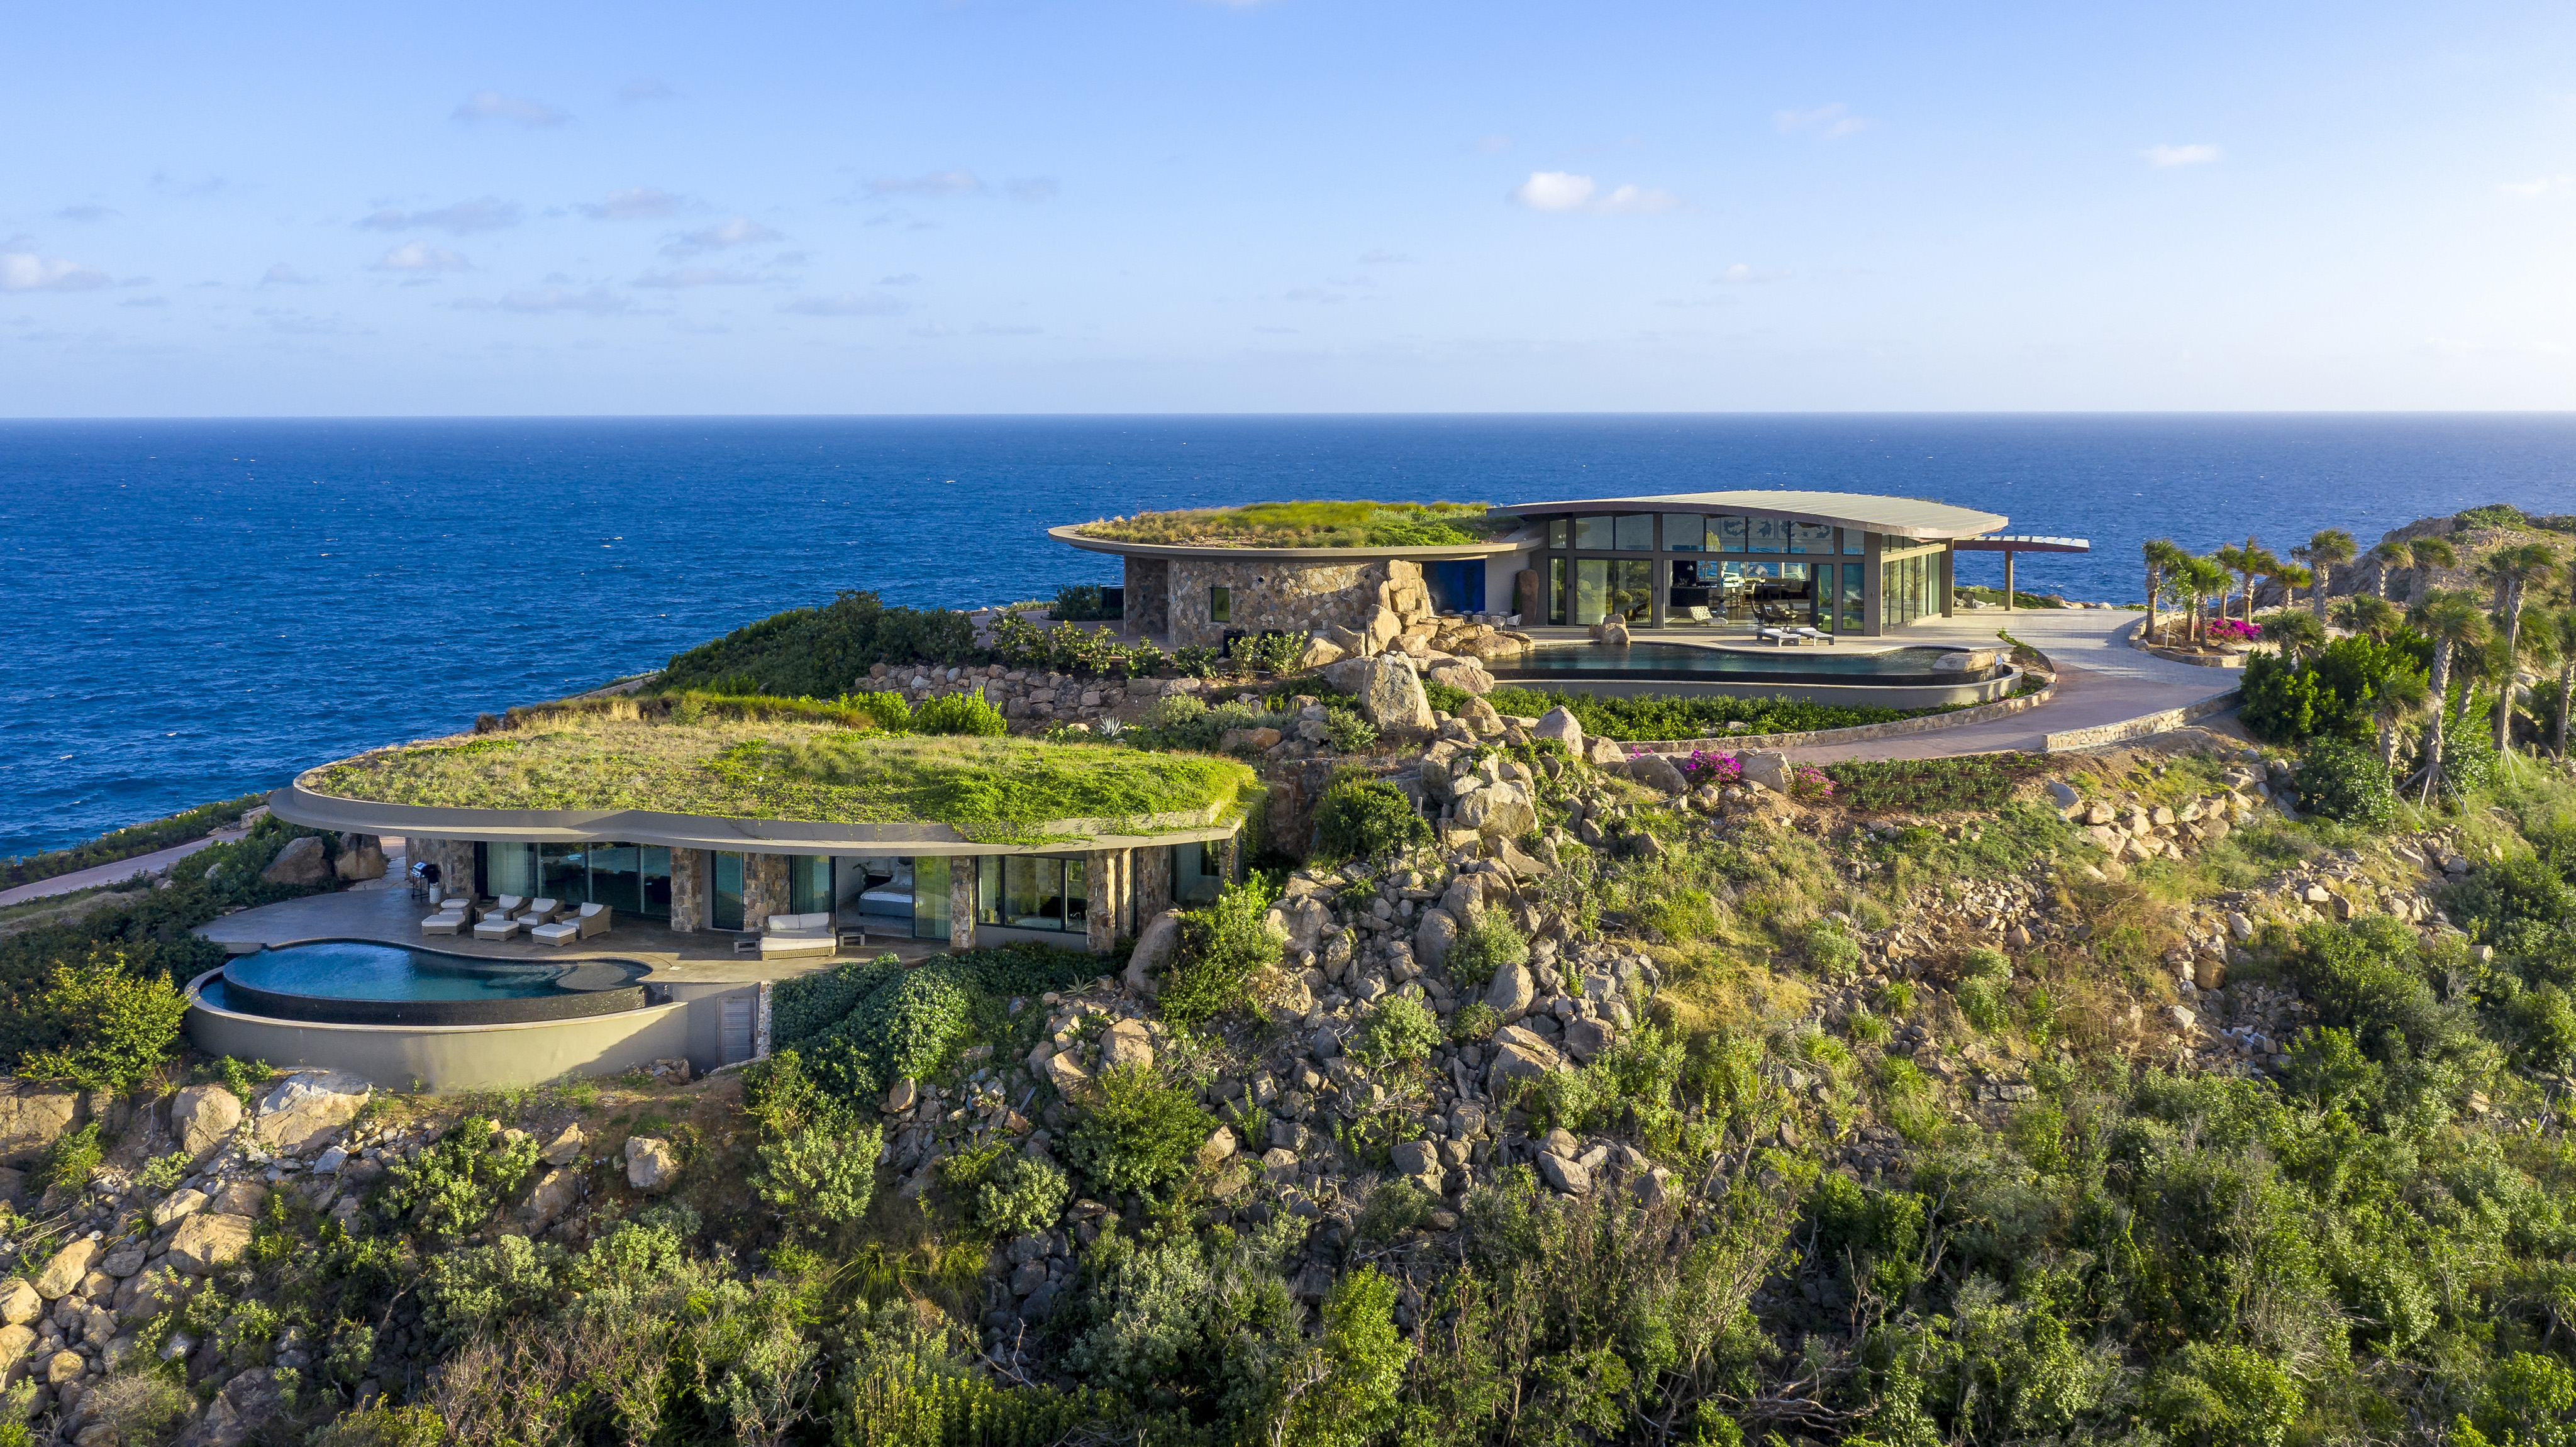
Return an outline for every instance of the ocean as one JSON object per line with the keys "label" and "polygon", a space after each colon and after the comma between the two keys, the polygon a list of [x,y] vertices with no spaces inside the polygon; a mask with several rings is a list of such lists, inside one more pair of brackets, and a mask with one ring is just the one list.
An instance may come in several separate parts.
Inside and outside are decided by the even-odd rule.
{"label": "ocean", "polygon": [[[644,669],[754,618],[863,587],[896,604],[958,606],[1049,596],[1064,583],[1116,580],[1116,561],[1050,543],[1045,526],[1143,510],[1302,496],[1508,501],[1744,487],[1817,488],[1916,496],[2009,514],[2014,531],[2091,538],[2091,555],[2022,558],[2022,587],[2117,601],[2139,594],[2138,543],[2162,535],[2199,551],[2254,534],[2279,551],[2329,525],[2370,541],[2410,519],[2500,500],[2537,511],[2576,511],[2576,416],[1927,416],[1803,415],[0,422],[1,597],[14,645],[0,655],[0,856],[58,847],[125,824],[286,782],[298,770],[373,745],[460,729],[478,712],[558,696]],[[1999,557],[1965,563],[1965,582],[2000,582]]]}

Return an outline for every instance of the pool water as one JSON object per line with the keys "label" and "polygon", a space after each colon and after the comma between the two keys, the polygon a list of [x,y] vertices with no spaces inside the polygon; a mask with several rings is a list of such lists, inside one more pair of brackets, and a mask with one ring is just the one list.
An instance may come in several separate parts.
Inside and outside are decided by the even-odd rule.
{"label": "pool water", "polygon": [[207,981],[199,993],[207,1005],[226,1010],[226,980],[236,981],[246,989],[277,995],[353,1001],[478,1003],[584,995],[631,986],[648,971],[643,964],[626,960],[498,961],[399,946],[349,941],[330,941],[273,948],[231,960],[220,976]]}
{"label": "pool water", "polygon": [[1838,677],[1857,683],[1894,684],[1962,684],[1986,681],[2000,675],[2002,667],[1967,671],[1935,670],[1935,661],[1960,650],[1917,646],[1870,652],[1818,645],[1740,650],[1716,649],[1669,643],[1637,642],[1623,648],[1591,643],[1539,646],[1514,659],[1488,664],[1497,679],[1653,677],[1716,682],[1809,682]]}

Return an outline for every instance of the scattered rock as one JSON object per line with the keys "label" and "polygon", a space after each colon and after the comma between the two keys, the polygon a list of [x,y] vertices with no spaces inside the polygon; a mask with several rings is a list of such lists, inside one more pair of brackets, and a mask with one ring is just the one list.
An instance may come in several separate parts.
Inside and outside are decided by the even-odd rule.
{"label": "scattered rock", "polygon": [[1533,737],[1558,740],[1573,757],[1585,758],[1586,736],[1580,723],[1566,707],[1558,706],[1541,715],[1532,731]]}
{"label": "scattered rock", "polygon": [[263,1098],[252,1124],[253,1135],[262,1145],[281,1154],[301,1155],[317,1151],[353,1119],[369,1098],[372,1087],[364,1077],[341,1070],[303,1070],[290,1075]]}
{"label": "scattered rock", "polygon": [[245,1180],[235,1180],[224,1183],[212,1196],[208,1208],[211,1213],[256,1219],[271,1194],[269,1188],[256,1182]]}
{"label": "scattered rock", "polygon": [[580,1198],[582,1182],[580,1173],[569,1168],[557,1167],[546,1172],[531,1191],[528,1199],[519,1212],[519,1219],[532,1231],[541,1230],[562,1218]]}
{"label": "scattered rock", "polygon": [[627,1180],[634,1189],[649,1191],[666,1189],[679,1173],[680,1167],[676,1154],[666,1139],[631,1135],[626,1141],[624,1151]]}
{"label": "scattered rock", "polygon": [[1150,1069],[1156,1059],[1150,1037],[1143,1023],[1136,1020],[1121,1020],[1109,1028],[1101,1038],[1102,1061],[1105,1068],[1128,1067]]}
{"label": "scattered rock", "polygon": [[54,1301],[73,1293],[94,1264],[105,1252],[99,1241],[78,1239],[56,1251],[39,1271],[33,1282],[35,1291],[45,1300]]}
{"label": "scattered rock", "polygon": [[[44,1299],[32,1284],[22,1278],[12,1278],[0,1283],[0,1324],[15,1326],[38,1320],[45,1312]],[[0,1363],[6,1363],[6,1355],[0,1355]]]}
{"label": "scattered rock", "polygon": [[1488,984],[1483,998],[1486,1004],[1506,1020],[1515,1020],[1525,1014],[1535,998],[1536,986],[1526,963],[1513,962],[1500,965]]}
{"label": "scattered rock", "polygon": [[152,1214],[156,1226],[165,1227],[205,1208],[209,1199],[204,1192],[191,1188],[175,1192],[155,1207]]}
{"label": "scattered rock", "polygon": [[586,1138],[577,1122],[567,1125],[542,1147],[538,1159],[547,1166],[556,1167],[568,1166],[580,1156],[586,1143]]}
{"label": "scattered rock", "polygon": [[1578,1162],[1550,1153],[1542,1153],[1537,1160],[1537,1166],[1542,1177],[1552,1189],[1567,1195],[1584,1195],[1591,1189],[1591,1172]]}
{"label": "scattered rock", "polygon": [[12,1081],[0,1084],[0,1166],[29,1166],[37,1163],[54,1142],[78,1123],[80,1098],[75,1092],[45,1090],[29,1083]]}
{"label": "scattered rock", "polygon": [[1366,720],[1384,733],[1419,735],[1436,727],[1429,703],[1411,659],[1400,653],[1388,652],[1370,659],[1366,680],[1359,693],[1359,711]]}
{"label": "scattered rock", "polygon": [[1437,969],[1444,963],[1459,934],[1458,920],[1444,908],[1434,907],[1424,911],[1414,936],[1413,952],[1416,960],[1426,969]]}
{"label": "scattered rock", "polygon": [[1176,949],[1182,914],[1178,909],[1166,909],[1154,917],[1138,935],[1122,980],[1128,988],[1149,999],[1159,994],[1161,972],[1169,963]]}
{"label": "scattered rock", "polygon": [[238,1259],[248,1247],[253,1235],[253,1222],[245,1217],[207,1212],[188,1215],[171,1240],[165,1260],[172,1268],[190,1275],[205,1276]]}

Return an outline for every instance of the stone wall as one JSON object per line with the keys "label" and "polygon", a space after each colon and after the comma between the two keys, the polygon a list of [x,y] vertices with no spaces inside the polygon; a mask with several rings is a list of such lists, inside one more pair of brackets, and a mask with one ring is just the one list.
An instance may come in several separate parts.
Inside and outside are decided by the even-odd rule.
{"label": "stone wall", "polygon": [[672,901],[670,927],[676,933],[696,932],[708,928],[708,854],[700,849],[673,849],[672,854]]}
{"label": "stone wall", "polygon": [[[1227,633],[1282,632],[1309,635],[1332,627],[1365,634],[1372,612],[1383,605],[1402,615],[1430,612],[1420,565],[1400,558],[1358,563],[1299,565],[1264,559],[1194,559],[1170,559],[1168,630],[1171,647],[1222,646]],[[1229,588],[1230,618],[1221,624],[1210,617],[1211,587]]]}
{"label": "stone wall", "polygon": [[474,891],[474,840],[422,839],[406,840],[406,848],[412,865],[435,864],[439,870],[441,889],[448,892]]}
{"label": "stone wall", "polygon": [[1124,558],[1125,623],[1128,630],[1159,636],[1169,625],[1168,593],[1170,582],[1168,562],[1160,558],[1128,556]]}
{"label": "stone wall", "polygon": [[1132,927],[1139,929],[1172,904],[1171,883],[1171,846],[1153,846],[1132,852],[1131,865],[1134,875],[1132,902],[1135,919]]}
{"label": "stone wall", "polygon": [[762,930],[771,914],[792,913],[788,861],[783,855],[746,853],[743,857],[743,905],[745,929],[755,933]]}
{"label": "stone wall", "polygon": [[963,855],[950,858],[950,943],[953,950],[970,950],[976,947],[979,861],[978,856]]}

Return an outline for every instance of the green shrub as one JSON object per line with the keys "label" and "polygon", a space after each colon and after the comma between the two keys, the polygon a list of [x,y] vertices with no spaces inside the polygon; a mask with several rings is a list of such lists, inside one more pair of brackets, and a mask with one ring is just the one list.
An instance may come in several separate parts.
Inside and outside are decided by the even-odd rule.
{"label": "green shrub", "polygon": [[1374,1064],[1399,1062],[1416,1063],[1426,1059],[1442,1037],[1437,1017],[1417,999],[1405,994],[1391,994],[1381,998],[1355,1037],[1355,1053]]}
{"label": "green shrub", "polygon": [[[2486,1447],[2508,1447],[2508,1443],[2528,1447],[2576,1447],[2576,1373],[2558,1358],[2531,1352],[2516,1352],[2489,1370],[2471,1430]],[[2463,1437],[2454,1437],[2455,1447],[2471,1447]]]}
{"label": "green shrub", "polygon": [[1955,989],[1955,997],[1961,1010],[1979,1029],[1991,1032],[2000,1031],[2010,1023],[2011,1011],[2007,987],[2011,977],[2010,959],[1996,949],[1981,947],[1970,951]]}
{"label": "green shrub", "polygon": [[904,970],[897,956],[888,953],[866,962],[847,961],[828,971],[797,976],[777,982],[772,988],[772,1048],[783,1048],[811,1038],[845,1018],[864,999],[899,976]]}
{"label": "green shrub", "polygon": [[50,1038],[56,1043],[27,1051],[16,1061],[16,1075],[86,1090],[122,1091],[157,1071],[173,1054],[187,1010],[185,997],[166,977],[136,971],[123,951],[95,950],[77,962],[57,966],[46,990],[31,1004],[34,1018],[26,1023],[30,1034]]}
{"label": "green shrub", "polygon": [[941,960],[899,974],[869,994],[841,1020],[808,1039],[800,1047],[806,1069],[833,1092],[856,1100],[879,1095],[897,1079],[922,1079],[938,1066],[970,1031],[973,996],[970,973],[950,961]]}
{"label": "green shrub", "polygon": [[1377,860],[1429,844],[1431,829],[1402,791],[1357,769],[1339,771],[1327,788],[1315,811],[1316,858],[1332,864],[1352,858]]}
{"label": "green shrub", "polygon": [[756,1195],[774,1207],[793,1230],[816,1235],[857,1222],[865,1215],[873,1198],[877,1160],[884,1142],[879,1126],[859,1126],[844,1119],[817,1120],[763,1142],[757,1149],[751,1184]]}
{"label": "green shrub", "polygon": [[2303,926],[2284,962],[2303,996],[2314,1005],[2323,1024],[2347,1029],[2373,1058],[2390,1063],[2406,1054],[2445,1053],[2461,1044],[2467,1028],[2456,1007],[2437,1000],[2417,959],[2418,942],[2411,927],[2390,917],[2373,915],[2342,923],[2314,922]]}
{"label": "green shrub", "polygon": [[61,1135],[47,1147],[38,1161],[33,1184],[40,1194],[57,1189],[77,1190],[86,1185],[91,1174],[103,1160],[100,1125],[94,1120]]}
{"label": "green shrub", "polygon": [[1123,610],[1111,612],[1105,600],[1103,584],[1081,584],[1060,586],[1048,611],[1053,619],[1062,622],[1113,621],[1123,617]]}
{"label": "green shrub", "polygon": [[1094,1098],[1087,1102],[1066,1140],[1066,1157],[1098,1193],[1157,1192],[1185,1180],[1193,1168],[1195,1153],[1217,1126],[1216,1120],[1198,1106],[1191,1090],[1164,1081],[1144,1067],[1124,1066],[1104,1071],[1096,1080]]}
{"label": "green shrub", "polygon": [[458,1121],[416,1157],[393,1165],[377,1206],[388,1217],[435,1238],[461,1237],[480,1227],[533,1170],[540,1147],[532,1136],[505,1143],[489,1119],[470,1115]]}
{"label": "green shrub", "polygon": [[1713,900],[1705,890],[1690,888],[1663,893],[1640,907],[1635,916],[1638,922],[1662,935],[1669,944],[1685,944],[1709,938],[1717,933],[1720,923]]}
{"label": "green shrub", "polygon": [[2308,747],[2296,778],[2301,810],[2323,817],[2366,827],[2383,827],[2397,818],[2397,805],[2393,782],[2376,749],[2363,743],[2337,738],[2319,738]]}
{"label": "green shrub", "polygon": [[2500,761],[2489,731],[2493,702],[2470,694],[2464,706],[2448,714],[2443,731],[2442,793],[2461,800],[2484,792],[2493,786]]}
{"label": "green shrub", "polygon": [[1812,967],[1823,977],[1833,980],[1847,979],[1858,972],[1862,957],[1858,943],[1841,923],[1830,918],[1809,922],[1800,935],[1802,947]]}
{"label": "green shrub", "polygon": [[975,1187],[972,1199],[972,1214],[978,1227],[996,1238],[1035,1234],[1055,1225],[1072,1193],[1067,1176],[1053,1164],[1012,1152],[994,1163]]}
{"label": "green shrub", "polygon": [[[1729,723],[1746,722],[1753,734],[1800,732],[1887,722],[1942,711],[1817,704],[1801,700],[1710,697],[1613,697],[1502,686],[1484,697],[1499,713],[1536,718],[1559,706],[1567,709],[1582,725],[1586,735],[1621,740],[1683,739],[1726,735]],[[1468,696],[1459,692],[1450,703],[1448,693],[1433,696],[1433,707],[1454,713],[1463,711]],[[1426,684],[1426,693],[1438,686]]]}
{"label": "green shrub", "polygon": [[372,1405],[347,1412],[312,1433],[306,1440],[306,1447],[441,1447],[448,1441],[448,1431],[436,1408],[424,1402],[395,1407],[380,1400]]}
{"label": "green shrub", "polygon": [[165,1195],[176,1189],[189,1173],[192,1161],[187,1151],[174,1151],[154,1158],[147,1162],[137,1178],[143,1189],[154,1197]]}
{"label": "green shrub", "polygon": [[1387,1242],[1424,1225],[1440,1201],[1409,1178],[1394,1177],[1382,1181],[1370,1188],[1365,1203],[1353,1224],[1354,1233],[1361,1242],[1373,1244]]}
{"label": "green shrub", "polygon": [[1248,1003],[1250,983],[1259,971],[1276,964],[1285,940],[1267,920],[1272,894],[1259,877],[1242,883],[1225,885],[1211,906],[1183,914],[1176,952],[1157,996],[1158,1010],[1167,1023],[1188,1030]]}
{"label": "green shrub", "polygon": [[454,1341],[480,1330],[497,1330],[513,1319],[550,1311],[563,1288],[570,1261],[561,1246],[505,1234],[489,1244],[441,1252],[430,1257],[418,1288],[423,1306],[422,1325],[434,1338]]}
{"label": "green shrub", "polygon": [[1326,722],[1327,744],[1336,753],[1353,754],[1366,752],[1377,744],[1380,736],[1378,729],[1355,712],[1337,708],[1328,710]]}
{"label": "green shrub", "polygon": [[2212,1447],[2279,1447],[2304,1407],[2304,1397],[2295,1381],[2280,1365],[2243,1346],[2191,1342],[2158,1373],[2151,1385],[2151,1416],[2185,1440],[2207,1443]]}
{"label": "green shrub", "polygon": [[1864,812],[1944,813],[1966,811],[1993,811],[2008,802],[2019,783],[2049,769],[2041,756],[2008,754],[1914,760],[1854,761],[1824,765],[1821,771],[1834,783],[1834,800],[1846,808]]}
{"label": "green shrub", "polygon": [[143,1444],[167,1440],[195,1407],[195,1401],[183,1386],[157,1373],[135,1373],[115,1374],[95,1382],[83,1396],[81,1407],[87,1422],[108,1426],[117,1442]]}
{"label": "green shrub", "polygon": [[911,713],[913,731],[921,734],[996,737],[1008,733],[1007,721],[999,709],[978,695],[961,693],[941,695],[927,700]]}
{"label": "green shrub", "polygon": [[1470,1043],[1489,1038],[1503,1023],[1500,1013],[1480,998],[1459,1007],[1451,1016],[1449,1030],[1451,1040],[1460,1043]]}
{"label": "green shrub", "polygon": [[1454,984],[1476,989],[1486,985],[1500,968],[1527,963],[1530,954],[1527,940],[1502,909],[1473,910],[1444,961],[1444,969]]}
{"label": "green shrub", "polygon": [[712,688],[721,681],[729,686],[713,691],[818,698],[837,696],[878,663],[897,664],[921,660],[958,664],[976,660],[973,625],[962,612],[885,607],[874,592],[844,591],[822,608],[788,609],[671,658],[658,683],[668,689]]}

